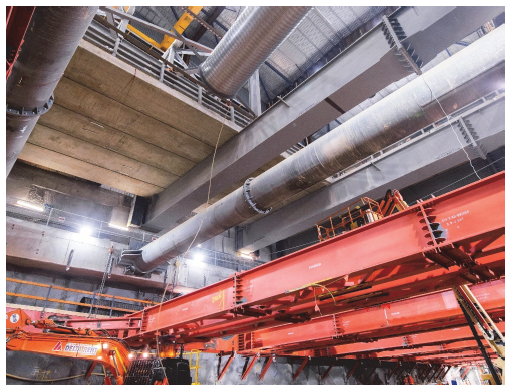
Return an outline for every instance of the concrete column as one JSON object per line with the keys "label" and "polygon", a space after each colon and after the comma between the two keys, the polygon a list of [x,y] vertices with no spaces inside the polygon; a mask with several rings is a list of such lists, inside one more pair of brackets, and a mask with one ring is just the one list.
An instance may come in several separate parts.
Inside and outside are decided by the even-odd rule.
{"label": "concrete column", "polygon": [[261,104],[260,93],[259,72],[258,68],[254,73],[249,80],[249,100],[251,110],[258,116],[262,115]]}

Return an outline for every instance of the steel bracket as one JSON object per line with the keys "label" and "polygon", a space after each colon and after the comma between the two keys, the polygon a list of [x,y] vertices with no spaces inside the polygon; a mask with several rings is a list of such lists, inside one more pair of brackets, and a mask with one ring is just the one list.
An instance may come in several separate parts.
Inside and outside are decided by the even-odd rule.
{"label": "steel bracket", "polygon": [[[416,74],[420,75],[422,74],[421,67],[424,64],[415,51],[405,39],[407,38],[405,33],[402,28],[397,19],[389,18],[384,15],[382,19],[383,21],[382,29],[391,48],[395,47],[397,50],[396,55],[399,56],[399,61],[403,63],[405,68],[411,68]],[[404,47],[404,42],[408,46]]]}
{"label": "steel bracket", "polygon": [[10,108],[8,104],[6,107],[6,111],[8,115],[9,114],[24,117],[29,117],[38,116],[43,114],[47,112],[52,106],[54,101],[54,97],[52,95],[48,100],[43,106],[28,110],[24,110],[27,109],[23,107],[20,109]]}
{"label": "steel bracket", "polygon": [[250,182],[255,178],[251,177],[246,180],[243,186],[243,193],[245,197],[245,199],[252,208],[253,209],[257,212],[261,214],[268,214],[271,210],[271,208],[265,209],[260,208],[253,200],[250,191]]}

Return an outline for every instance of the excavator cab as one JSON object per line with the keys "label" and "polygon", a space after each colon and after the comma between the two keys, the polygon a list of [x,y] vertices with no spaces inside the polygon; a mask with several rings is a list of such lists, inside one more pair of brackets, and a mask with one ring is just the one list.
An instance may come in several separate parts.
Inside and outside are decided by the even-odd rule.
{"label": "excavator cab", "polygon": [[185,359],[177,358],[164,358],[160,359],[139,359],[131,361],[129,368],[124,379],[124,385],[191,385],[192,379],[190,372],[189,361]]}

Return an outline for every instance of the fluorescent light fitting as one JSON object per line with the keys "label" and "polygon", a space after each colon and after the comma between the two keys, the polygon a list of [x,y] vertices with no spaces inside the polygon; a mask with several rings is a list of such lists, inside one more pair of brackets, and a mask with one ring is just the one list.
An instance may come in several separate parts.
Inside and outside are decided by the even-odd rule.
{"label": "fluorescent light fitting", "polygon": [[195,252],[193,257],[195,261],[196,261],[200,262],[204,260],[204,256],[203,254],[199,252]]}
{"label": "fluorescent light fitting", "polygon": [[127,231],[129,230],[128,227],[121,226],[109,223],[108,225],[109,227],[121,230]]}
{"label": "fluorescent light fitting", "polygon": [[30,203],[20,200],[18,200],[16,204],[20,206],[38,211],[42,212],[44,211],[44,207]]}
{"label": "fluorescent light fitting", "polygon": [[253,261],[253,256],[249,255],[251,254],[240,253],[240,257],[247,259],[252,259]]}
{"label": "fluorescent light fitting", "polygon": [[87,236],[91,236],[93,232],[93,229],[91,227],[87,226],[82,226],[79,231],[80,233],[81,234]]}

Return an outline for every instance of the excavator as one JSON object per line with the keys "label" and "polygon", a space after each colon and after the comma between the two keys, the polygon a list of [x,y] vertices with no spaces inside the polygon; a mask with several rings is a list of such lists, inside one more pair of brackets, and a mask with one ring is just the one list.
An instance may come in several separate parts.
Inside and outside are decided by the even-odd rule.
{"label": "excavator", "polygon": [[[68,327],[57,324],[50,319],[31,320],[29,316],[20,309],[6,313],[6,350],[22,351],[45,354],[62,357],[89,360],[91,364],[85,376],[87,380],[97,365],[101,365],[104,373],[104,385],[114,385],[191,385],[189,362],[181,357],[172,357],[148,359],[148,353],[142,352],[142,358],[137,358],[131,349],[123,340],[111,337],[107,331]],[[41,329],[43,332],[34,332]]]}

